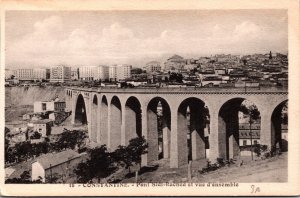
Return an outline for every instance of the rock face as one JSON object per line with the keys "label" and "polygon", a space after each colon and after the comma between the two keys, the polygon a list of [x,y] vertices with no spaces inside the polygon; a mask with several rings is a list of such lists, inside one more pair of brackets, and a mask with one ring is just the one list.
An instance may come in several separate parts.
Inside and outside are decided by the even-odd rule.
{"label": "rock face", "polygon": [[48,101],[56,97],[57,95],[59,99],[64,100],[65,98],[65,88],[63,87],[52,87],[54,86],[42,87],[35,86],[33,87],[5,87],[5,105],[6,107],[11,106],[32,105],[33,105],[34,101]]}

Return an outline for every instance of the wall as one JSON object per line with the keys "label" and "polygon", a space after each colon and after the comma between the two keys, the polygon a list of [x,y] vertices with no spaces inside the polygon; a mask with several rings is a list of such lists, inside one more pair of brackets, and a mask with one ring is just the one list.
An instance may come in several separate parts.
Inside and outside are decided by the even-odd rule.
{"label": "wall", "polygon": [[58,98],[64,101],[65,97],[65,87],[58,87],[48,86],[43,88],[36,86],[32,87],[5,87],[5,106],[12,106],[29,105],[33,105],[35,101],[48,101],[52,99],[56,96],[60,97]]}

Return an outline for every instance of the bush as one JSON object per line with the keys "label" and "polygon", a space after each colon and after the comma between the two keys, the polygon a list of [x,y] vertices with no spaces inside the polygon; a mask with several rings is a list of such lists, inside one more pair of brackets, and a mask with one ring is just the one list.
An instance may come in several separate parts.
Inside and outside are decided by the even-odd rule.
{"label": "bush", "polygon": [[227,166],[231,166],[229,165],[234,164],[234,160],[233,159],[227,160],[222,159],[224,158],[217,158],[217,162],[212,164],[210,161],[207,161],[207,163],[206,167],[202,168],[199,172],[202,174],[209,172],[214,171],[222,167]]}

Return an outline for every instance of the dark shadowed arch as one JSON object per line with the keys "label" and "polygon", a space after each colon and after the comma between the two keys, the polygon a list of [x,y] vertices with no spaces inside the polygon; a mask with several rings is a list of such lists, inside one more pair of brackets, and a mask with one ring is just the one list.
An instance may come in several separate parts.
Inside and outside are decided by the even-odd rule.
{"label": "dark shadowed arch", "polygon": [[142,120],[141,109],[141,105],[139,101],[136,97],[132,96],[128,98],[125,104],[125,141],[126,145],[128,143],[130,139],[137,137],[141,137],[142,135]]}
{"label": "dark shadowed arch", "polygon": [[148,156],[148,162],[162,158],[170,158],[170,142],[171,120],[171,110],[169,105],[167,101],[160,97],[156,97],[151,99],[147,106],[147,128]]}
{"label": "dark shadowed arch", "polygon": [[271,120],[271,135],[272,141],[271,141],[273,146],[274,146],[278,145],[282,152],[284,152],[288,151],[288,147],[287,128],[284,128],[284,126],[287,127],[287,123],[286,126],[285,126],[282,121],[282,111],[284,106],[287,102],[289,100],[285,100],[276,106],[272,113]]}
{"label": "dark shadowed arch", "polygon": [[79,94],[77,99],[75,113],[75,123],[78,124],[83,124],[83,125],[87,124],[87,120],[86,107],[84,99],[82,95],[83,94]]}
{"label": "dark shadowed arch", "polygon": [[98,129],[97,125],[98,127],[97,121],[98,123],[98,99],[97,95],[94,95],[92,104],[91,113],[91,124],[92,124],[91,128],[92,132],[91,130],[91,135],[90,139],[95,142],[97,142],[97,133]]}
{"label": "dark shadowed arch", "polygon": [[121,103],[118,97],[116,96],[114,96],[111,101],[110,112],[111,112],[110,119],[110,147],[113,151],[114,150],[120,145],[121,145],[121,132],[122,118],[122,114]]}
{"label": "dark shadowed arch", "polygon": [[179,139],[181,147],[180,148],[182,152],[179,152],[183,155],[178,158],[186,163],[189,160],[194,160],[208,157],[207,156],[207,149],[209,149],[208,135],[209,127],[209,111],[204,102],[199,99],[194,97],[190,97],[182,101],[177,111],[178,115],[178,120],[177,122],[178,126]]}
{"label": "dark shadowed arch", "polygon": [[103,96],[101,101],[100,114],[100,143],[103,145],[108,145],[108,104],[106,96]]}
{"label": "dark shadowed arch", "polygon": [[[223,104],[219,111],[218,128],[219,147],[220,157],[226,159],[230,159],[239,157],[241,153],[240,150],[240,146],[252,145],[259,142],[253,140],[252,138],[260,138],[260,120],[258,126],[254,126],[250,128],[250,124],[244,123],[245,128],[241,129],[240,128],[239,118],[238,113],[241,109],[241,104],[247,99],[243,98],[232,98]],[[246,141],[246,145],[241,145],[240,140]],[[249,101],[250,102],[255,105],[253,102]]]}

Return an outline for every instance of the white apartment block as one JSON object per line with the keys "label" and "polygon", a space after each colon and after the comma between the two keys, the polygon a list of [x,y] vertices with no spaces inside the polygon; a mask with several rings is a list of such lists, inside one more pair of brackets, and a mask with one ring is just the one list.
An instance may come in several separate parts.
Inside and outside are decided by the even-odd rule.
{"label": "white apartment block", "polygon": [[161,71],[162,67],[161,69],[161,65],[160,62],[156,61],[152,61],[148,63],[147,63],[145,67],[144,68],[147,72],[148,73],[156,72]]}
{"label": "white apartment block", "polygon": [[132,66],[130,65],[123,64],[121,65],[113,65],[109,67],[109,79],[113,81],[116,81],[123,80],[127,79],[131,77],[131,72]]}
{"label": "white apartment block", "polygon": [[37,69],[33,69],[33,72],[34,78],[39,80],[42,79],[49,79],[49,75],[47,75],[51,72],[50,71],[49,69],[35,68]]}
{"label": "white apartment block", "polygon": [[50,82],[63,82],[70,81],[71,79],[71,67],[61,66],[55,66],[51,68],[50,73]]}
{"label": "white apartment block", "polygon": [[100,66],[84,66],[79,68],[79,75],[81,80],[105,80],[109,78],[109,67],[107,66],[102,65]]}
{"label": "white apartment block", "polygon": [[33,69],[19,69],[15,70],[14,75],[15,73],[15,78],[19,79],[20,80],[40,80],[44,79],[45,80],[49,78],[49,69],[37,68]]}

